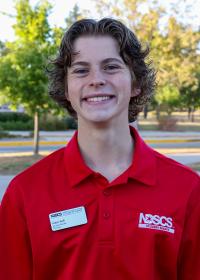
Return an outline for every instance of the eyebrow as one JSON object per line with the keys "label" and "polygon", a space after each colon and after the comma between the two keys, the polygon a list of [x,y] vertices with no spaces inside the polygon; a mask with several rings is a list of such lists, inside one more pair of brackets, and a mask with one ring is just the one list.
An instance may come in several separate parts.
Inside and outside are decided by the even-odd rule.
{"label": "eyebrow", "polygon": [[[124,64],[123,60],[116,58],[108,58],[104,59],[102,62],[101,60],[101,64],[107,64],[105,63],[115,62],[119,63],[123,65]],[[91,64],[85,61],[74,61],[76,62],[72,62],[71,67],[78,66],[87,66]]]}

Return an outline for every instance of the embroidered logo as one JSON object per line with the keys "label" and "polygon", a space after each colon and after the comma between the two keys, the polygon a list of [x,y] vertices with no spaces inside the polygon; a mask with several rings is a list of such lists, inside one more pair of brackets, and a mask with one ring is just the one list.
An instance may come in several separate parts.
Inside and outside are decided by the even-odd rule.
{"label": "embroidered logo", "polygon": [[141,228],[156,229],[154,230],[166,231],[170,233],[174,234],[175,230],[173,226],[173,219],[170,217],[156,215],[140,213],[138,227]]}

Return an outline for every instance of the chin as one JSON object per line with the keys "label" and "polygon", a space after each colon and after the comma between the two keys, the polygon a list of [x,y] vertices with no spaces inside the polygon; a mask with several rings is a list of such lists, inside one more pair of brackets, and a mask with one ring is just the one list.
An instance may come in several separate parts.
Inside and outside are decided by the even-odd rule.
{"label": "chin", "polygon": [[92,115],[85,117],[82,118],[83,122],[87,123],[96,124],[104,124],[110,122],[112,118],[110,117],[112,116],[90,116]]}
{"label": "chin", "polygon": [[108,121],[112,118],[113,114],[109,114],[105,113],[103,114],[96,112],[94,114],[90,112],[91,113],[87,112],[90,114],[85,115],[85,120],[91,121],[94,122],[103,122]]}

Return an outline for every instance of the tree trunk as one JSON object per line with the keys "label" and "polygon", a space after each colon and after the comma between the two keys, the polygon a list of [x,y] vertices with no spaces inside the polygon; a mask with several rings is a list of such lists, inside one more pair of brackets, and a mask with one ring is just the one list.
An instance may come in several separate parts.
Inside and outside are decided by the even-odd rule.
{"label": "tree trunk", "polygon": [[39,115],[37,111],[36,111],[34,115],[34,148],[33,146],[34,150],[33,151],[34,155],[38,155],[39,151]]}
{"label": "tree trunk", "polygon": [[160,118],[160,105],[159,103],[156,107],[156,117],[158,121]]}
{"label": "tree trunk", "polygon": [[144,108],[144,112],[143,110],[144,115],[144,119],[147,119],[148,113],[148,105],[145,105]]}
{"label": "tree trunk", "polygon": [[192,108],[191,117],[191,122],[194,122],[194,116],[195,110],[195,106],[193,104]]}
{"label": "tree trunk", "polygon": [[191,115],[191,122],[194,122],[195,120],[195,116],[194,115],[195,111],[194,107],[193,107]]}
{"label": "tree trunk", "polygon": [[188,119],[190,122],[191,118],[191,112],[192,110],[190,106],[188,108]]}

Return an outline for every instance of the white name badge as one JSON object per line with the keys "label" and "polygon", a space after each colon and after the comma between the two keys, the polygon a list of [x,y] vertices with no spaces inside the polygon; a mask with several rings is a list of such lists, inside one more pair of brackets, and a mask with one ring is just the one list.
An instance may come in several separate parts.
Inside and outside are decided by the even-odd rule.
{"label": "white name badge", "polygon": [[82,225],[87,223],[87,219],[85,209],[82,205],[81,207],[74,208],[62,211],[49,214],[49,217],[52,231],[55,231],[64,229],[77,226]]}

